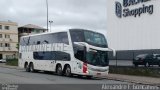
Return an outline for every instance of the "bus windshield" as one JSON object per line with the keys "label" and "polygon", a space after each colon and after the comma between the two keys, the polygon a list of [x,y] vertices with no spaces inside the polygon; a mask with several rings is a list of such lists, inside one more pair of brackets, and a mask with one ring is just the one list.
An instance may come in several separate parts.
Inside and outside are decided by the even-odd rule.
{"label": "bus windshield", "polygon": [[104,35],[99,33],[94,32],[85,30],[72,30],[70,31],[71,35],[72,42],[85,42],[91,45],[99,47],[107,48],[108,46]]}
{"label": "bus windshield", "polygon": [[87,52],[86,55],[86,62],[92,65],[99,66],[107,66],[109,62],[108,59],[108,52],[104,51],[99,51],[95,52],[89,51],[91,52]]}
{"label": "bus windshield", "polygon": [[92,50],[87,52],[86,49],[86,47],[76,45],[76,44],[73,43],[76,42],[85,42],[89,44],[90,45],[91,45],[104,48],[108,48],[106,40],[104,35],[102,34],[91,31],[83,30],[70,30],[71,40],[72,40],[74,53],[75,58],[77,58],[77,59],[92,65],[97,66],[108,66],[109,61],[108,60],[108,51],[93,50],[92,52]]}
{"label": "bus windshield", "polygon": [[84,34],[85,42],[89,43],[88,44],[100,47],[107,47],[107,45],[104,35],[103,35],[99,33],[92,32],[88,31],[84,31]]}

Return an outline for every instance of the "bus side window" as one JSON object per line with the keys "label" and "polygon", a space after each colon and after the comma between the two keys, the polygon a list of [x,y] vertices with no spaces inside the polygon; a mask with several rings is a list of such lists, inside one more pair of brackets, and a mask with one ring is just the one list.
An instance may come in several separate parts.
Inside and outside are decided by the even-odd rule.
{"label": "bus side window", "polygon": [[38,40],[36,44],[39,45],[40,44],[40,40],[39,42]]}
{"label": "bus side window", "polygon": [[85,53],[86,49],[85,51],[86,48],[82,46],[74,45],[74,54],[75,58],[80,59],[78,60],[84,61],[85,55]]}
{"label": "bus side window", "polygon": [[57,39],[58,43],[62,43],[69,44],[67,32],[60,32],[62,33],[58,33],[58,41]]}
{"label": "bus side window", "polygon": [[56,60],[60,60],[69,61],[71,60],[70,54],[68,53],[57,51],[56,54]]}

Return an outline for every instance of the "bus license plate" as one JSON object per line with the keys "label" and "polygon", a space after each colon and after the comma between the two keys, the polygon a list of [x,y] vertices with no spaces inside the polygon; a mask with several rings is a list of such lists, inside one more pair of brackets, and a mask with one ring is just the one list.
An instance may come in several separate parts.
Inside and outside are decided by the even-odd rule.
{"label": "bus license plate", "polygon": [[102,73],[97,73],[97,76],[100,76],[101,74]]}

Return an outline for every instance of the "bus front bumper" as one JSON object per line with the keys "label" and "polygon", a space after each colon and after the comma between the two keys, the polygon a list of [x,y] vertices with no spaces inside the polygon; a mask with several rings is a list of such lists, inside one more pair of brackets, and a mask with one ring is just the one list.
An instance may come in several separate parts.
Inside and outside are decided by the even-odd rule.
{"label": "bus front bumper", "polygon": [[106,77],[107,76],[109,71],[109,67],[105,67],[105,69],[103,68],[104,69],[99,69],[91,68],[93,69],[89,68],[88,69],[85,74],[84,72],[83,75],[89,76],[100,77]]}

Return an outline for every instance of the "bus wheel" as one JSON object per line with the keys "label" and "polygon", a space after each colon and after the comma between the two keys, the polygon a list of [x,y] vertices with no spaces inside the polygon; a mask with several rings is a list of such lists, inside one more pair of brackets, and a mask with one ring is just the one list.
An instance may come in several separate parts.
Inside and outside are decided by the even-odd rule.
{"label": "bus wheel", "polygon": [[58,65],[56,69],[57,76],[58,75],[60,75],[61,77],[62,73],[62,69],[61,65]]}
{"label": "bus wheel", "polygon": [[29,66],[30,72],[34,72],[34,66],[32,62]]}
{"label": "bus wheel", "polygon": [[24,68],[25,66],[25,71],[27,72],[31,72],[30,71],[28,63],[25,63]]}
{"label": "bus wheel", "polygon": [[71,74],[71,69],[69,65],[67,65],[65,69],[65,74],[68,78],[69,77],[73,74]]}

